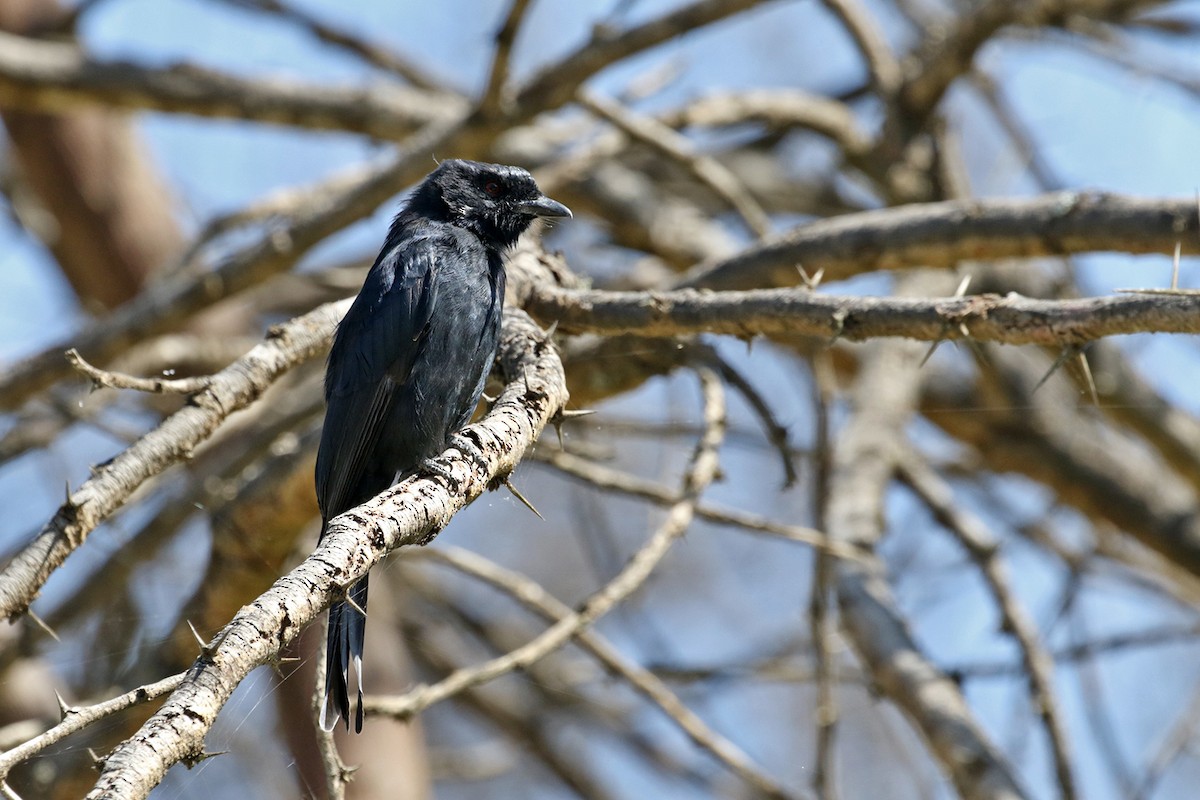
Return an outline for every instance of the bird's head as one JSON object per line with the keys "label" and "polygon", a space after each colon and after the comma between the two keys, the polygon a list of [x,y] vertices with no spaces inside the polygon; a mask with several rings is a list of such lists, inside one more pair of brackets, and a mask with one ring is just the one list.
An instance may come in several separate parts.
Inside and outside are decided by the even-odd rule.
{"label": "bird's head", "polygon": [[427,177],[414,198],[440,208],[447,216],[447,220],[472,230],[487,243],[503,248],[513,245],[535,218],[570,217],[572,213],[566,206],[547,197],[540,191],[529,172],[519,167],[462,160],[445,160]]}

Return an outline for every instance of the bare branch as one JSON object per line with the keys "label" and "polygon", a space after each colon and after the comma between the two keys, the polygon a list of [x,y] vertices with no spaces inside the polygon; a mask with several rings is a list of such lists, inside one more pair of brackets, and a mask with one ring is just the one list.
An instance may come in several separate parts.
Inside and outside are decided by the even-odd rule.
{"label": "bare branch", "polygon": [[191,65],[144,67],[125,62],[108,62],[91,59],[74,46],[0,33],[0,106],[35,111],[61,112],[84,105],[135,110],[151,110],[227,119],[242,119],[317,130],[359,133],[383,140],[401,140],[423,126],[461,114],[467,106],[461,97],[384,83],[364,89],[350,86],[331,87],[287,81],[277,78],[242,78]]}
{"label": "bare branch", "polygon": [[1032,707],[1042,720],[1049,738],[1061,797],[1068,800],[1078,795],[1072,770],[1071,750],[1061,708],[1053,686],[1053,661],[1040,640],[1035,624],[1015,596],[1008,574],[998,552],[998,543],[982,521],[955,503],[952,490],[924,461],[914,454],[908,454],[900,464],[901,476],[926,505],[941,524],[949,530],[967,551],[982,573],[999,607],[1004,628],[1017,642],[1026,671]]}
{"label": "bare branch", "polygon": [[[890,592],[885,565],[877,558],[867,562],[842,562],[836,566],[835,587],[845,631],[878,687],[921,731],[934,757],[962,795],[971,798],[1026,798],[1012,773],[1012,769],[976,721],[959,688],[925,656],[913,640]],[[917,400],[922,349],[910,342],[876,342],[864,360],[853,395],[853,416],[839,433],[834,446],[827,521],[829,534],[838,540],[873,549],[883,537],[884,496],[904,446],[905,429]],[[906,280],[905,291],[927,289],[946,280]]]}
{"label": "bare branch", "polygon": [[222,0],[233,5],[274,15],[305,30],[320,42],[353,54],[369,64],[399,76],[415,87],[431,91],[443,89],[443,84],[425,72],[423,68],[398,53],[371,42],[365,41],[345,31],[325,23],[300,9],[286,5],[276,0]]}
{"label": "bare branch", "polygon": [[634,28],[614,34],[609,28],[597,27],[591,39],[567,57],[542,69],[521,91],[516,103],[516,115],[524,117],[569,102],[579,86],[591,76],[610,64],[657,45],[685,32],[693,31],[759,5],[765,4],[766,0],[698,0]]}
{"label": "bare branch", "polygon": [[160,393],[191,394],[206,388],[211,380],[210,376],[203,376],[179,379],[140,378],[115,372],[102,370],[89,363],[73,348],[66,352],[67,361],[76,369],[92,380],[94,388],[104,387],[133,390],[150,393]]}
{"label": "bare branch", "polygon": [[[536,454],[535,459],[562,472],[606,491],[614,491],[638,497],[660,505],[668,505],[677,502],[679,494],[664,487],[563,451]],[[868,555],[866,551],[832,540],[818,530],[780,523],[746,511],[725,508],[702,502],[696,509],[696,514],[709,521],[808,545],[829,553],[833,557],[847,559],[859,559]]]}
{"label": "bare branch", "polygon": [[758,123],[777,130],[806,129],[829,137],[850,157],[863,156],[871,145],[869,134],[861,128],[852,109],[843,103],[821,96],[790,88],[785,90],[777,89],[757,89],[741,92],[714,92],[664,115],[661,120],[664,124],[677,128],[689,126],[724,127],[749,123]]}
{"label": "bare branch", "polygon": [[900,66],[868,10],[857,0],[822,0],[823,4],[841,21],[862,54],[875,89],[886,98],[899,88],[902,76]]}
{"label": "bare branch", "polygon": [[[594,630],[583,630],[576,635],[576,641],[614,674],[629,682],[641,695],[655,704],[697,745],[758,791],[768,796],[787,797],[791,795],[773,779],[765,775],[753,761],[733,743],[713,730],[678,698],[662,680],[645,668],[628,660],[606,639]],[[544,618],[556,623],[571,616],[571,609],[551,595],[539,584],[528,577],[504,568],[481,556],[459,548],[429,549],[422,554],[479,579],[507,593]]]}
{"label": "bare branch", "polygon": [[723,438],[725,421],[724,399],[719,379],[706,368],[699,370],[705,401],[705,431],[693,454],[679,498],[669,509],[664,523],[616,576],[581,605],[580,610],[562,618],[539,636],[514,651],[474,667],[460,669],[434,685],[419,687],[399,697],[376,699],[371,705],[373,711],[403,720],[459,692],[534,663],[567,643],[640,587],[670,548],[686,531],[693,517],[699,496],[715,477],[718,465],[717,450]]}
{"label": "bare branch", "polygon": [[863,340],[880,337],[903,337],[925,341],[965,340],[1072,347],[1107,336],[1145,332],[1200,333],[1200,297],[1128,295],[1072,300],[1037,300],[1013,294],[934,298],[837,296],[815,294],[807,289],[771,289],[716,293],[687,289],[670,292],[616,292],[569,290],[538,286],[525,305],[539,319],[558,322],[565,331],[612,334],[633,333],[643,336],[674,336],[704,332],[749,337],[757,335],[813,336],[829,339]]}
{"label": "bare branch", "polygon": [[479,102],[479,113],[485,117],[495,114],[512,98],[505,98],[513,46],[529,6],[529,0],[512,0],[508,13],[502,26],[496,36],[496,44],[491,67],[483,94]]}
{"label": "bare branch", "polygon": [[0,783],[4,783],[13,768],[69,736],[88,727],[98,721],[128,708],[144,703],[173,691],[182,683],[185,675],[181,673],[151,684],[137,688],[117,697],[89,706],[65,707],[62,721],[48,730],[21,744],[0,754]]}
{"label": "bare branch", "polygon": [[689,141],[669,127],[650,118],[637,115],[614,101],[595,93],[584,90],[579,93],[578,99],[585,108],[610,122],[635,140],[643,142],[681,165],[728,203],[741,217],[751,232],[758,238],[768,237],[772,228],[770,219],[737,177],[713,158],[697,154]]}
{"label": "bare branch", "polygon": [[719,289],[796,285],[798,263],[811,274],[824,269],[826,283],[866,272],[920,267],[947,268],[965,260],[1021,258],[1109,251],[1128,253],[1173,253],[1177,242],[1182,241],[1185,255],[1200,255],[1200,228],[1194,199],[1152,200],[1102,193],[1058,192],[1028,199],[1002,200],[964,200],[917,204],[841,216],[803,225],[774,241],[754,246],[731,258],[699,266],[687,276],[681,285]]}
{"label": "bare branch", "polygon": [[127,501],[136,489],[170,465],[187,458],[195,447],[211,435],[227,416],[253,402],[280,374],[326,348],[338,319],[344,314],[351,300],[326,305],[275,329],[268,339],[213,377],[206,389],[187,405],[106,464],[95,469],[93,477],[80,486],[30,543],[0,571],[0,614],[12,618],[23,614],[51,573],[85,540],[90,532]]}
{"label": "bare branch", "polygon": [[212,656],[197,660],[184,682],[132,738],[125,741],[107,758],[100,778],[88,800],[123,800],[146,797],[172,764],[200,755],[206,735],[218,713],[240,682],[255,668],[267,662],[334,599],[391,551],[406,544],[422,544],[433,538],[459,510],[483,493],[497,477],[508,474],[567,399],[560,362],[541,330],[519,312],[507,311],[498,359],[509,382],[486,418],[462,431],[478,449],[480,457],[467,457],[452,449],[438,459],[456,485],[451,487],[445,478],[413,476],[369,502],[334,519],[316,552],[240,611],[219,635]]}

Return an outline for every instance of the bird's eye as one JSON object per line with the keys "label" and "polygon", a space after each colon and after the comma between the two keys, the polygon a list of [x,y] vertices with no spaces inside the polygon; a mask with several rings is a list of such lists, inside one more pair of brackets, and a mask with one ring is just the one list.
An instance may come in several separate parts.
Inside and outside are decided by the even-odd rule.
{"label": "bird's eye", "polygon": [[484,189],[487,194],[492,197],[498,197],[504,193],[504,188],[502,184],[495,180],[489,180],[484,185]]}

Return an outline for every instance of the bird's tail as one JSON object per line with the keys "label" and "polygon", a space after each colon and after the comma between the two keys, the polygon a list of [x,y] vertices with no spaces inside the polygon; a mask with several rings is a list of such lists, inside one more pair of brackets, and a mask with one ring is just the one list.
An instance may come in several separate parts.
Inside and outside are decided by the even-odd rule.
{"label": "bird's tail", "polygon": [[343,601],[332,604],[329,610],[326,657],[326,671],[324,701],[320,715],[320,725],[326,731],[332,730],[339,718],[344,719],[348,730],[350,717],[349,708],[348,669],[352,660],[357,681],[357,704],[355,718],[355,732],[361,732],[363,721],[362,659],[366,619],[364,613],[367,605],[368,591],[368,578],[364,577],[349,589],[349,602]]}

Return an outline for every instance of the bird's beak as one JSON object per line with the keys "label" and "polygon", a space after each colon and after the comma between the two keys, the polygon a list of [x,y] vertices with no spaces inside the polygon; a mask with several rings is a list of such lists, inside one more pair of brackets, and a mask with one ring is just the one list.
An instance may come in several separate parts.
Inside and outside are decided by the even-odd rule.
{"label": "bird's beak", "polygon": [[573,217],[572,212],[563,204],[543,195],[531,200],[521,202],[521,209],[526,213],[540,217]]}

